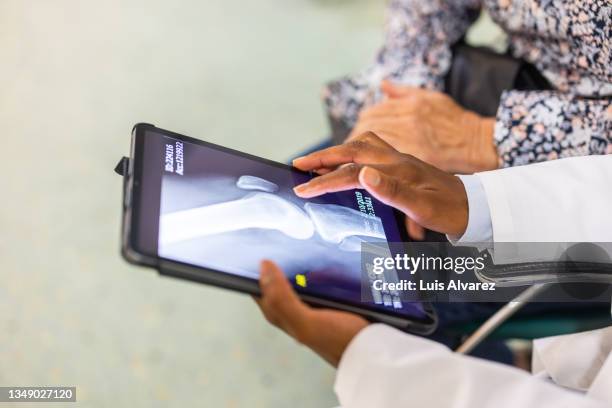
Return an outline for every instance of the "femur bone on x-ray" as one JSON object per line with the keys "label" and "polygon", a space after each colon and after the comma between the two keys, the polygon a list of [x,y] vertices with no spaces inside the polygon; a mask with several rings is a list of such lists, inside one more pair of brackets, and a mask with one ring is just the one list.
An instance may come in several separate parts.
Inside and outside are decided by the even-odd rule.
{"label": "femur bone on x-ray", "polygon": [[326,242],[337,245],[342,249],[348,251],[359,251],[362,242],[368,239],[386,239],[381,218],[335,204],[304,203],[304,208],[276,194],[279,189],[275,183],[255,176],[243,175],[236,181],[236,186],[247,193],[239,199],[174,212],[162,215],[160,221],[160,244],[165,245],[205,236],[252,228],[276,230],[294,239],[307,240],[317,236]]}

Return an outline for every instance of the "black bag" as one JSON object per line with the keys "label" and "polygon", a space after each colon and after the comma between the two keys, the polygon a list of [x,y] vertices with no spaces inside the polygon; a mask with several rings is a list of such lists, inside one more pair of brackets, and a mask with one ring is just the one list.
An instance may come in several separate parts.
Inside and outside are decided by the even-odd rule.
{"label": "black bag", "polygon": [[483,116],[495,116],[503,91],[512,89],[523,90],[540,90],[551,89],[551,85],[539,72],[534,66],[522,60],[514,58],[506,54],[500,54],[484,47],[473,47],[461,42],[453,47],[453,58],[451,67],[445,79],[445,92],[464,108],[475,112]]}

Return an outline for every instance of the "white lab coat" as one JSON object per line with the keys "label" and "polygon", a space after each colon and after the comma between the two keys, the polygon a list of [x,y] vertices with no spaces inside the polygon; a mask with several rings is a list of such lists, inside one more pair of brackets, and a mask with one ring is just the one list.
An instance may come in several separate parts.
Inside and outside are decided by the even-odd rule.
{"label": "white lab coat", "polygon": [[612,242],[612,154],[610,155],[575,157],[529,165],[477,173],[487,195],[495,242]]}
{"label": "white lab coat", "polygon": [[[533,375],[515,368],[457,354],[430,340],[406,334],[384,325],[375,324],[361,331],[349,344],[338,367],[335,390],[343,408],[378,407],[384,406],[429,408],[532,407],[612,407],[612,327],[592,332],[535,340],[534,346]],[[492,171],[478,174],[487,195],[495,241],[514,242],[612,242],[612,155],[570,158],[533,165]]]}
{"label": "white lab coat", "polygon": [[612,407],[612,327],[596,331],[536,340],[534,346],[533,375],[517,368],[454,353],[444,346],[428,339],[406,334],[390,327],[380,324],[374,324],[361,331],[351,342],[343,354],[336,376],[335,390],[342,408],[412,407],[425,408],[531,408],[563,408]]}

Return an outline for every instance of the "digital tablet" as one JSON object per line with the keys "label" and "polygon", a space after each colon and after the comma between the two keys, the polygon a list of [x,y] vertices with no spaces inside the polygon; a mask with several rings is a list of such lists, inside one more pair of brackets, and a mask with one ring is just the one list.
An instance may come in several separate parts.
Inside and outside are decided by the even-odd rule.
{"label": "digital tablet", "polygon": [[129,262],[157,269],[160,273],[257,295],[259,266],[262,259],[270,259],[280,266],[302,299],[313,305],[349,311],[411,331],[426,333],[434,328],[435,316],[429,304],[403,301],[389,294],[364,294],[361,269],[361,245],[365,242],[404,242],[406,238],[402,215],[392,208],[378,201],[364,190],[352,190],[329,194],[306,200],[296,196],[292,188],[313,178],[314,174],[303,172],[289,166],[161,129],[149,124],[138,124],[133,128],[130,159],[124,159],[124,181],[122,253]]}

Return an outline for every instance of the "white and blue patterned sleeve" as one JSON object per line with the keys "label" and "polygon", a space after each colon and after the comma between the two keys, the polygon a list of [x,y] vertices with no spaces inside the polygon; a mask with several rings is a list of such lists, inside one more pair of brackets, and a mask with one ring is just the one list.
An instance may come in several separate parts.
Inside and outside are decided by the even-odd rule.
{"label": "white and blue patterned sleeve", "polygon": [[504,91],[498,111],[494,136],[501,167],[509,167],[557,159],[566,157],[605,154],[612,154],[612,106],[610,97],[600,97],[586,98],[570,94],[553,91],[514,91]]}
{"label": "white and blue patterned sleeve", "polygon": [[450,67],[452,58],[451,46],[462,37],[473,22],[479,15],[481,0],[392,0],[388,8],[384,44],[371,65],[356,75],[342,78],[329,84],[324,88],[323,97],[330,116],[350,129],[355,124],[361,109],[378,101],[381,97],[379,87],[382,79],[389,79],[400,84],[440,90],[443,88],[443,79]]}

